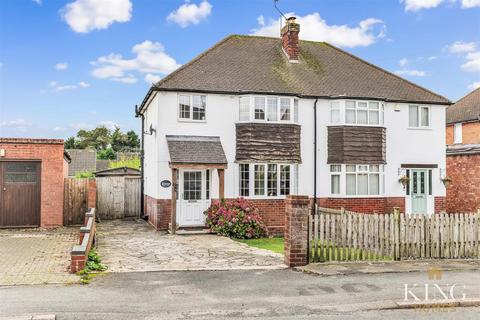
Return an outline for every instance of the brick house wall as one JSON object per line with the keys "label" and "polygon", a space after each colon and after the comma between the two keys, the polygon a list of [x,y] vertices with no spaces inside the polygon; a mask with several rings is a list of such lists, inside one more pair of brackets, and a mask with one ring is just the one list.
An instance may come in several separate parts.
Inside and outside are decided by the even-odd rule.
{"label": "brick house wall", "polygon": [[41,161],[41,194],[40,217],[40,223],[42,227],[63,226],[64,172],[65,161],[64,158],[64,149],[63,140],[57,139],[22,139],[0,138],[0,149],[5,149],[5,156],[0,159],[5,160],[34,160]]}
{"label": "brick house wall", "polygon": [[473,212],[480,208],[480,154],[471,154],[467,155],[447,155],[447,174],[452,180],[447,189],[446,208],[447,212]]}
{"label": "brick house wall", "polygon": [[[462,144],[480,144],[480,122],[469,122],[467,123],[462,123]],[[446,144],[448,145],[453,144],[454,140],[453,134],[454,130],[454,124],[446,126]]]}

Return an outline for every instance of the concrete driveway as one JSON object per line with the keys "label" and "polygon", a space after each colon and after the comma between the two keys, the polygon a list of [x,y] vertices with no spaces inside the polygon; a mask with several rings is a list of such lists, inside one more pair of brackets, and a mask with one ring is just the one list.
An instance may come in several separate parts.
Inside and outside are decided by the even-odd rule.
{"label": "concrete driveway", "polygon": [[37,228],[35,229],[0,229],[0,286],[26,284],[67,283],[73,283],[78,281],[78,276],[69,273],[68,270],[70,263],[70,252],[73,246],[78,240],[78,228],[65,228],[49,229]]}
{"label": "concrete driveway", "polygon": [[143,220],[133,221],[125,221],[115,220],[113,221],[103,221],[97,225],[97,251],[102,257],[110,272],[153,271],[198,270],[277,269],[285,268],[282,255],[266,250],[250,247],[245,244],[234,241],[228,238],[209,234],[193,235],[172,235],[156,231]]}

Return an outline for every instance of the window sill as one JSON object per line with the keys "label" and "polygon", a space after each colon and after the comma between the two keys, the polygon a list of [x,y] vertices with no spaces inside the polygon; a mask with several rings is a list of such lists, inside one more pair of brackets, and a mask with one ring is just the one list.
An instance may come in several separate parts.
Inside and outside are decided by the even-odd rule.
{"label": "window sill", "polygon": [[285,195],[281,196],[247,196],[249,197],[242,196],[238,196],[247,200],[282,200],[286,199],[287,196]]}
{"label": "window sill", "polygon": [[406,129],[411,130],[426,131],[432,131],[432,128],[430,127],[409,127]]}
{"label": "window sill", "polygon": [[298,122],[290,121],[269,121],[255,120],[251,121],[249,120],[247,121],[235,121],[235,123],[248,123],[271,124],[295,124],[299,125],[299,123]]}
{"label": "window sill", "polygon": [[180,122],[196,123],[205,123],[208,121],[206,120],[196,120],[184,119],[178,118],[177,121]]}
{"label": "window sill", "polygon": [[386,128],[386,126],[384,125],[377,125],[363,124],[359,124],[341,123],[331,123],[326,126],[353,126],[370,127],[379,127]]}
{"label": "window sill", "polygon": [[333,194],[333,195],[326,196],[329,198],[337,198],[348,199],[353,198],[351,199],[360,198],[384,198],[387,196],[385,195],[337,195]]}

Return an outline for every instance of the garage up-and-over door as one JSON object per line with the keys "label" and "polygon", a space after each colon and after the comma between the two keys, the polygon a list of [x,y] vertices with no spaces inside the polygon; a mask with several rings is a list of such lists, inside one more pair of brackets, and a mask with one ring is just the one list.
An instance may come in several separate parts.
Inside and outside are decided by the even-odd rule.
{"label": "garage up-and-over door", "polygon": [[40,226],[40,163],[29,161],[0,161],[0,227],[25,227]]}

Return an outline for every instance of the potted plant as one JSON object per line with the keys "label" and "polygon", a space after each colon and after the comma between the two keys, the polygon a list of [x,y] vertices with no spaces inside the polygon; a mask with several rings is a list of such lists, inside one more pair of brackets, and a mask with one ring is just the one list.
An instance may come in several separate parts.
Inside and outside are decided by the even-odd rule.
{"label": "potted plant", "polygon": [[441,178],[442,183],[443,183],[446,189],[448,186],[452,181],[452,179],[448,176],[444,176],[446,177]]}
{"label": "potted plant", "polygon": [[409,183],[410,181],[410,178],[408,176],[404,175],[400,177],[398,181],[403,185],[403,188],[404,190]]}

